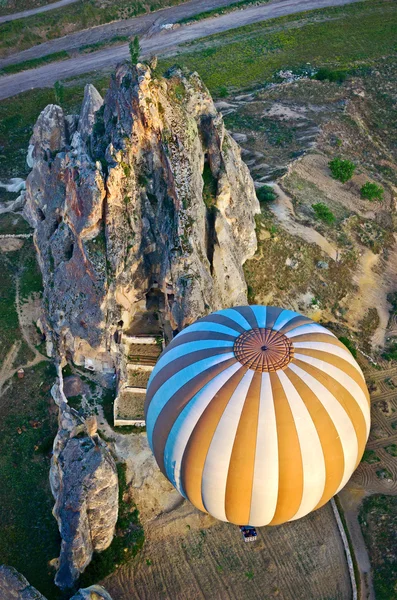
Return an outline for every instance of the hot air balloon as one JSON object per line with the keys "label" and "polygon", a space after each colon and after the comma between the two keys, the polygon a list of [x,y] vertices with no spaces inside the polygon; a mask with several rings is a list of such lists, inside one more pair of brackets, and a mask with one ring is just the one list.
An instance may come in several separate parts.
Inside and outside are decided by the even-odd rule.
{"label": "hot air balloon", "polygon": [[272,306],[239,306],[210,314],[180,332],[162,353],[149,381],[145,405],[145,412],[148,440],[160,469],[180,493],[199,509],[223,521],[253,526],[276,525],[300,518],[322,506],[347,483],[362,457],[370,428],[370,410],[369,395],[361,369],[347,348],[326,328],[295,312]]}

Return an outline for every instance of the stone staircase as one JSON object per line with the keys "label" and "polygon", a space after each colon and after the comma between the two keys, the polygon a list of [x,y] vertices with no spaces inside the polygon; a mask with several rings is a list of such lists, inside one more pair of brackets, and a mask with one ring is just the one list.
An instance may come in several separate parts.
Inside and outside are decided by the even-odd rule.
{"label": "stone staircase", "polygon": [[132,426],[145,427],[144,412],[144,403],[148,381],[152,371],[163,348],[163,346],[158,337],[152,336],[132,336],[124,334],[121,341],[124,347],[124,354],[126,361],[126,374],[123,379],[119,383],[119,388],[117,397],[114,403],[114,426]]}

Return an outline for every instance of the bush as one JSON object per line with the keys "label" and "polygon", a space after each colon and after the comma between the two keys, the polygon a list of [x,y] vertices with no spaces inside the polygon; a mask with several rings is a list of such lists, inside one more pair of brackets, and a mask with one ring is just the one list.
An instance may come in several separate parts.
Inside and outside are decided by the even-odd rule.
{"label": "bush", "polygon": [[345,337],[341,336],[343,337],[339,337],[339,340],[346,346],[353,356],[355,358],[357,358],[357,351],[354,345],[349,338]]}
{"label": "bush", "polygon": [[366,182],[361,188],[360,192],[363,199],[366,199],[371,201],[375,200],[379,200],[379,201],[383,200],[383,195],[384,191],[383,188],[375,183],[370,182]]}
{"label": "bush", "polygon": [[336,157],[329,162],[329,167],[331,171],[333,178],[337,179],[343,183],[345,183],[350,180],[354,173],[356,166],[353,162]]}
{"label": "bush", "polygon": [[131,60],[132,65],[136,65],[138,62],[141,51],[140,43],[139,40],[138,36],[135,36],[133,40],[129,43],[129,49]]}
{"label": "bush", "polygon": [[331,224],[335,222],[335,217],[331,210],[330,210],[326,204],[322,203],[316,203],[318,204],[313,204],[312,207],[315,213],[317,219],[318,219],[328,224]]}
{"label": "bush", "polygon": [[260,203],[265,203],[274,201],[277,197],[277,194],[272,187],[267,185],[264,185],[255,191],[258,199]]}
{"label": "bush", "polygon": [[322,81],[327,80],[333,82],[341,83],[345,81],[347,77],[347,72],[340,70],[332,70],[326,67],[321,67],[317,72],[314,77],[318,80]]}

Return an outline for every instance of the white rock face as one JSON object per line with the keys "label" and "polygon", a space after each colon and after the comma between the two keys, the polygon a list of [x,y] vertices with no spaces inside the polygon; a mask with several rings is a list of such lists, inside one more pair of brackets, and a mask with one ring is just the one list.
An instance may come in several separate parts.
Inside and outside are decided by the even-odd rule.
{"label": "white rock face", "polygon": [[60,409],[59,418],[59,428],[54,443],[50,475],[50,482],[55,501],[53,513],[57,521],[62,540],[58,571],[54,582],[62,589],[70,588],[90,562],[94,551],[100,552],[108,548],[112,541],[118,516],[118,480],[115,462],[106,445],[93,431],[91,422],[84,424],[75,416],[64,401],[58,385],[53,387],[53,395]]}
{"label": "white rock face", "polygon": [[255,215],[260,209],[248,169],[241,159],[239,146],[228,133],[207,90],[196,74],[185,75],[179,70],[172,70],[165,79],[153,77],[149,67],[142,64],[133,69],[124,64],[117,69],[104,102],[92,86],[87,86],[79,120],[64,117],[61,108],[51,105],[40,115],[31,140],[33,168],[28,178],[26,213],[36,230],[35,240],[44,277],[49,326],[57,340],[56,346],[69,353],[79,365],[88,358],[112,364],[115,349],[113,338],[119,319],[127,327],[141,301],[154,289],[163,297],[161,312],[172,330],[180,329],[210,311],[247,302],[242,264],[256,252]]}

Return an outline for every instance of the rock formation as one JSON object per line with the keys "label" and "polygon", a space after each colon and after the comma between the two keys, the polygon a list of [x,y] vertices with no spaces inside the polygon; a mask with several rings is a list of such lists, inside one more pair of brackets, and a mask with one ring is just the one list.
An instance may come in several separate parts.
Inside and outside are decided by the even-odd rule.
{"label": "rock formation", "polygon": [[31,586],[24,576],[19,573],[15,568],[1,564],[0,569],[0,598],[3,600],[46,600],[44,596],[38,592],[38,590]]}
{"label": "rock formation", "polygon": [[116,351],[114,337],[118,323],[129,325],[139,304],[152,291],[161,296],[162,317],[174,331],[212,310],[246,301],[246,287],[241,264],[255,253],[256,243],[254,215],[260,210],[247,166],[241,160],[239,147],[226,130],[207,90],[196,74],[185,74],[175,68],[164,78],[157,78],[145,64],[136,67],[118,66],[103,104],[94,87],[87,87],[79,118],[65,117],[61,107],[50,105],[42,112],[34,128],[29,153],[32,169],[27,181],[27,201],[25,212],[35,229],[35,241],[44,278],[49,330],[60,353],[66,353],[78,364],[87,364],[89,358],[91,368],[107,371],[113,369]]}
{"label": "rock formation", "polygon": [[[47,600],[39,591],[29,584],[25,577],[18,572],[15,568],[4,565],[0,565],[0,596],[1,600]],[[113,600],[108,593],[101,585],[94,585],[87,588],[81,589],[69,600]]]}
{"label": "rock formation", "polygon": [[[93,86],[86,86],[80,115],[66,115],[59,106],[49,105],[41,113],[34,128],[29,147],[28,162],[32,169],[26,183],[25,215],[35,229],[34,238],[44,282],[45,329],[48,351],[60,363],[66,359],[104,373],[118,373],[120,390],[126,368],[119,334],[121,329],[127,329],[150,295],[158,297],[161,322],[168,337],[207,312],[247,301],[242,265],[256,250],[255,213],[259,212],[259,205],[248,169],[241,159],[239,147],[226,130],[207,90],[196,74],[185,74],[177,69],[171,70],[164,79],[156,77],[147,65],[139,64],[134,68],[124,64],[117,68],[104,102]],[[117,519],[118,488],[115,464],[105,445],[96,434],[96,423],[82,424],[67,404],[62,387],[62,376],[59,369],[59,381],[54,390],[54,397],[60,408],[59,429],[55,442],[50,478],[52,490],[56,501],[54,509],[62,540],[56,583],[61,588],[70,587],[90,562],[94,550],[100,551],[110,546]]]}
{"label": "rock formation", "polygon": [[81,589],[69,600],[112,600],[111,596],[108,593],[102,586],[98,585],[94,585],[87,588]]}
{"label": "rock formation", "polygon": [[56,500],[53,512],[57,520],[62,539],[59,566],[55,581],[60,588],[70,588],[89,563],[94,551],[103,551],[109,546],[113,538],[118,514],[118,481],[115,463],[106,445],[93,430],[92,423],[86,424],[79,419],[65,402],[60,388],[57,384],[53,389],[53,396],[60,409],[59,427],[55,442],[50,474],[51,489]]}

